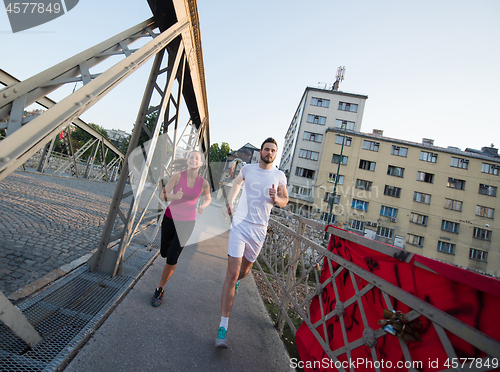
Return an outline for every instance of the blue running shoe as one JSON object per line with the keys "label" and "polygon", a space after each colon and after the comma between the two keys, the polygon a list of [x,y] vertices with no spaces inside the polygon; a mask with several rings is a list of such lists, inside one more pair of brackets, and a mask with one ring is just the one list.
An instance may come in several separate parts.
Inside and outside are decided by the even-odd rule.
{"label": "blue running shoe", "polygon": [[226,328],[225,328],[221,326],[218,330],[218,334],[217,338],[215,342],[215,346],[216,348],[220,348],[227,349],[228,347],[226,335],[227,331]]}
{"label": "blue running shoe", "polygon": [[157,307],[161,305],[164,291],[163,290],[162,288],[158,288],[156,289],[152,299],[152,305],[153,307]]}

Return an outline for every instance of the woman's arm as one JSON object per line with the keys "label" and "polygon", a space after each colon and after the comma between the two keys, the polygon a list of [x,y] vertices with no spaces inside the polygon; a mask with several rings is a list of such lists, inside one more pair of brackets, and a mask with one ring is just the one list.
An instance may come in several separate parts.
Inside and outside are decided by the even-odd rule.
{"label": "woman's arm", "polygon": [[202,192],[204,201],[198,208],[198,213],[202,214],[204,210],[211,202],[211,197],[209,184],[207,180],[205,180],[204,179]]}
{"label": "woman's arm", "polygon": [[180,179],[180,172],[177,172],[172,175],[163,190],[160,196],[162,200],[169,201],[178,200],[182,198],[183,194],[182,189],[181,189],[175,194],[171,194],[172,191],[178,183]]}

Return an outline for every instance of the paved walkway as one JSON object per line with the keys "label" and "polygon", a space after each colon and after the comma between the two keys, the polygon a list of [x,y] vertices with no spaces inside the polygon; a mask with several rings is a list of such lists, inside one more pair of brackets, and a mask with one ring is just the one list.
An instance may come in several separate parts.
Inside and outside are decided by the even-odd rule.
{"label": "paved walkway", "polygon": [[167,285],[163,304],[155,309],[150,303],[153,292],[158,283],[165,260],[159,256],[106,321],[79,352],[65,370],[69,372],[108,371],[134,372],[149,371],[291,371],[289,356],[265,308],[252,275],[241,281],[230,319],[228,334],[229,350],[215,349],[214,344],[220,319],[220,297],[227,264],[227,232],[219,236],[185,247],[174,274]]}
{"label": "paved walkway", "polygon": [[[265,308],[252,275],[242,280],[230,319],[228,337],[230,349],[226,350],[214,349],[214,343],[220,318],[220,297],[227,264],[227,227],[215,201],[197,221],[195,230],[179,261],[176,271],[167,285],[164,304],[156,309],[150,305],[151,295],[158,283],[165,260],[159,256],[64,370],[67,371],[147,371],[152,370],[171,371],[290,371],[290,359]],[[32,280],[73,260],[84,253],[89,254],[97,245],[115,185],[92,181],[71,179],[21,172],[16,172],[0,183],[0,271],[4,294],[8,294]]]}
{"label": "paved walkway", "polygon": [[[31,283],[36,281],[87,254],[94,250],[98,245],[116,184],[103,182],[46,175],[38,173],[16,171],[0,182],[0,291],[7,296]],[[129,206],[122,203],[122,210]]]}

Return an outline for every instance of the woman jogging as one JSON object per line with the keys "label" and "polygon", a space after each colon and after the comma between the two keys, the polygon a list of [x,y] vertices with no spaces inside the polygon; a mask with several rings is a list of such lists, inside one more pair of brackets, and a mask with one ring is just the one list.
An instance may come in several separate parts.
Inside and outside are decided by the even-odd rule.
{"label": "woman jogging", "polygon": [[203,202],[198,208],[198,213],[202,214],[204,210],[211,202],[209,183],[197,173],[202,164],[202,154],[198,151],[192,151],[187,158],[187,170],[175,173],[171,177],[162,192],[161,198],[170,203],[165,212],[161,228],[161,256],[166,258],[166,263],[163,270],[159,285],[156,289],[152,299],[152,306],[157,307],[161,305],[164,291],[163,289],[175,270],[179,255],[180,255],[194,228],[197,214],[196,203],[201,194],[203,193]]}

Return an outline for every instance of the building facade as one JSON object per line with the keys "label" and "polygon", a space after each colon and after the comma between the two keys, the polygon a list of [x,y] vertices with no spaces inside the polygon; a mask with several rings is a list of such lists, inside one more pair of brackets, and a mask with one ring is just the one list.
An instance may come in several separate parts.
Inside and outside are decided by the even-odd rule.
{"label": "building facade", "polygon": [[365,104],[367,96],[342,92],[341,91],[307,87],[305,90],[285,137],[281,159],[279,168],[284,171],[288,179],[290,202],[290,207],[295,212],[300,212],[308,217],[313,213],[311,209],[314,201],[313,189],[320,184],[316,182],[321,160],[321,156],[325,141],[326,129],[331,128],[339,128],[343,127],[355,131],[360,131]]}
{"label": "building facade", "polygon": [[[326,220],[330,212],[335,216],[335,224],[358,234],[432,258],[496,275],[500,275],[500,216],[495,216],[500,206],[497,194],[499,185],[500,159],[497,149],[488,146],[480,150],[435,147],[432,140],[423,139],[422,144],[384,137],[380,131],[368,134],[346,130],[327,129],[316,181],[317,186],[313,188],[312,217],[318,219]],[[334,180],[337,180],[336,194],[333,199]],[[344,144],[341,157],[342,141]]]}

